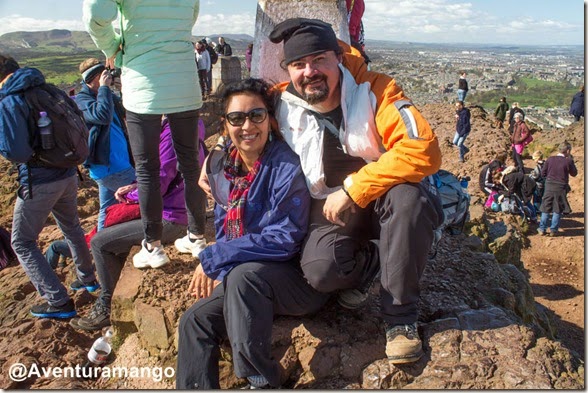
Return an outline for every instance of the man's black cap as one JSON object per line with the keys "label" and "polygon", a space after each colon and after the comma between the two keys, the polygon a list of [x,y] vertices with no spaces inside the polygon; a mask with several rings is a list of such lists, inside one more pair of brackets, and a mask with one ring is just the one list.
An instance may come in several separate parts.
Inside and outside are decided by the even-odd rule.
{"label": "man's black cap", "polygon": [[339,47],[336,36],[331,25],[323,21],[317,19],[297,18],[292,18],[284,21],[275,26],[269,36],[270,42],[277,43],[284,41],[284,49],[285,63],[288,64],[303,57],[331,50],[337,51]]}

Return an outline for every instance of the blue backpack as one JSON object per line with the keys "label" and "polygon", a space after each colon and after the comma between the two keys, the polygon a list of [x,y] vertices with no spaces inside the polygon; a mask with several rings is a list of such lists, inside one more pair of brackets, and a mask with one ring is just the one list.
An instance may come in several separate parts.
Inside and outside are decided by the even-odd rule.
{"label": "blue backpack", "polygon": [[469,218],[469,214],[470,196],[467,190],[467,179],[459,179],[453,174],[445,170],[440,170],[435,174],[428,177],[429,190],[440,198],[444,214],[444,220],[440,228],[441,232],[446,229],[452,234],[458,234],[462,232],[465,224]]}
{"label": "blue backpack", "polygon": [[452,236],[463,232],[465,224],[469,219],[470,196],[467,190],[468,178],[459,179],[453,174],[444,170],[440,170],[435,174],[430,176],[423,181],[428,187],[429,191],[440,198],[444,215],[443,223],[435,231],[435,237],[428,257],[432,259],[436,256],[438,242],[441,240],[442,236],[445,231],[449,232]]}

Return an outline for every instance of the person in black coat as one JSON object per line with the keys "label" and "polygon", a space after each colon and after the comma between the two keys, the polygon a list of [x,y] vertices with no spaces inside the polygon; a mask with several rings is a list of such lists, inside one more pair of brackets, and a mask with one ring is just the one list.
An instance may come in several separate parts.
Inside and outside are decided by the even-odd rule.
{"label": "person in black coat", "polygon": [[584,117],[584,86],[582,86],[579,92],[575,94],[572,100],[569,113],[574,116],[576,121],[580,121],[580,117]]}
{"label": "person in black coat", "polygon": [[459,161],[464,163],[464,158],[465,154],[469,152],[469,148],[464,145],[465,140],[469,134],[471,130],[470,117],[471,117],[469,109],[465,108],[463,100],[456,103],[456,132],[453,140],[453,144],[459,147]]}

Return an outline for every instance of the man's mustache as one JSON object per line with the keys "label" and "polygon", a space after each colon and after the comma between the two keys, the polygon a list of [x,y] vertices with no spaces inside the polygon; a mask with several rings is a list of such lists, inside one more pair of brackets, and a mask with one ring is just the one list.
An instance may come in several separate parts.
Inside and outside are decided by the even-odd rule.
{"label": "man's mustache", "polygon": [[324,81],[326,80],[326,76],[324,75],[316,75],[310,78],[305,77],[301,84],[301,85],[303,88],[307,86],[309,84],[319,81]]}

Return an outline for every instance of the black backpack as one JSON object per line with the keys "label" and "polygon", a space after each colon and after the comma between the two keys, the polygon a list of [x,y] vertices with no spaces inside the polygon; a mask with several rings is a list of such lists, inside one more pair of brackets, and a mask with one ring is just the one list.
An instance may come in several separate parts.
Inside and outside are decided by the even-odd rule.
{"label": "black backpack", "polygon": [[217,63],[218,59],[218,55],[214,49],[208,45],[207,44],[206,49],[210,56],[211,64],[213,65]]}
{"label": "black backpack", "polygon": [[[58,168],[72,168],[83,163],[89,155],[88,141],[89,133],[81,112],[76,103],[68,95],[53,84],[46,83],[39,86],[33,87],[24,91],[24,96],[30,108],[29,125],[29,143],[35,152],[27,164]],[[50,150],[41,149],[41,139],[37,124],[41,111],[46,112],[51,121],[56,146]]]}

